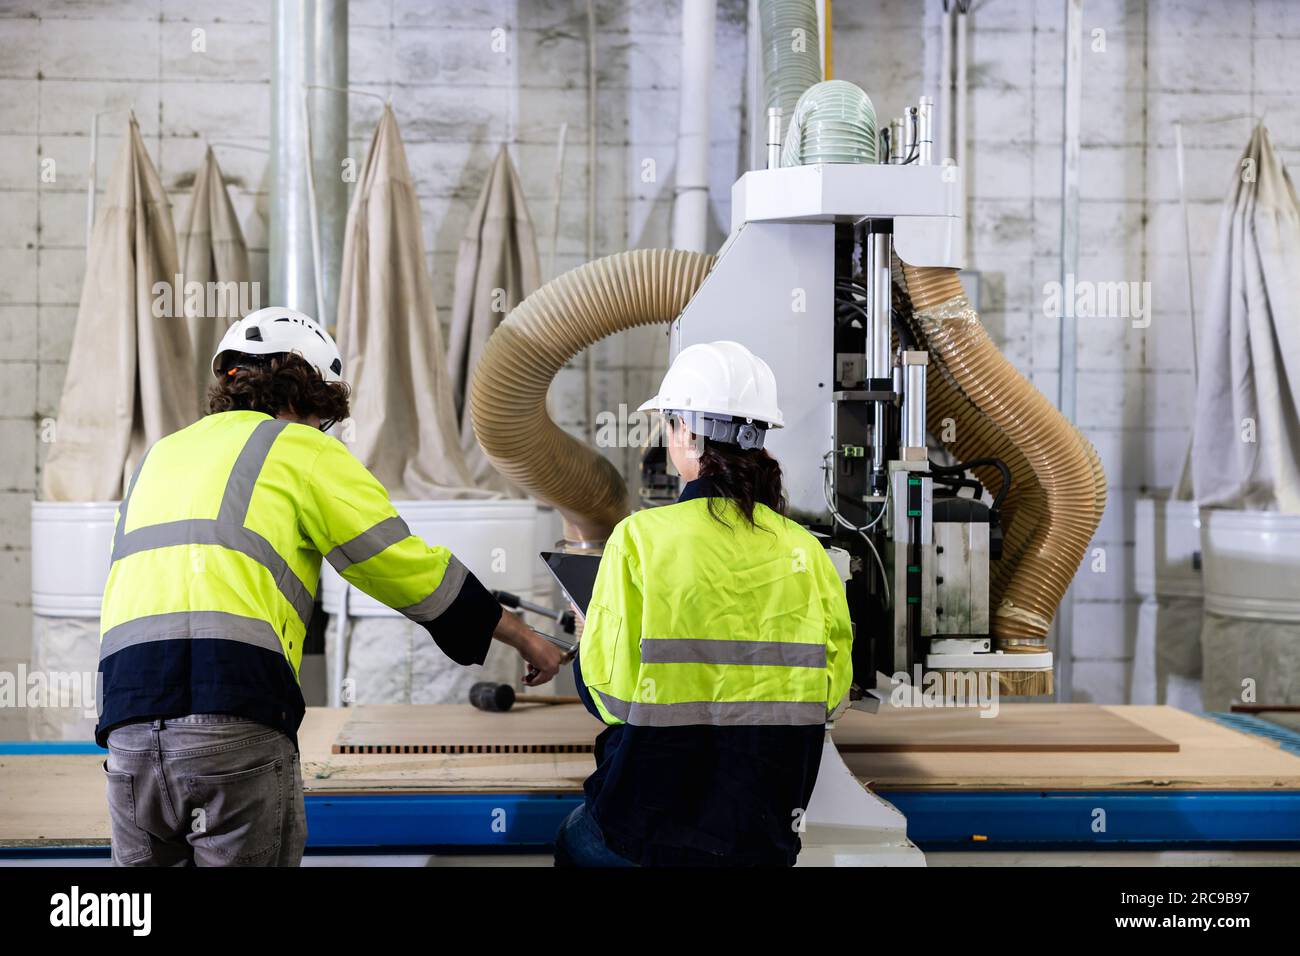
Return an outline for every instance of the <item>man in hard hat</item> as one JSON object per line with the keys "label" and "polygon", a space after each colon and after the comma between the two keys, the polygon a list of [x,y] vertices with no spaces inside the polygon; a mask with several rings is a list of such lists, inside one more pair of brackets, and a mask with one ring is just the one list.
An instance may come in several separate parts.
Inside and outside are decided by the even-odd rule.
{"label": "man in hard hat", "polygon": [[323,431],[348,415],[348,392],[336,343],[316,321],[291,309],[276,307],[256,311],[230,327],[214,356],[209,416],[153,444],[137,468],[119,510],[101,617],[102,708],[95,739],[111,751],[105,763],[115,865],[297,865],[307,839],[296,734],[306,710],[297,677],[323,556],[352,585],[425,627],[446,654],[461,665],[482,663],[494,638],[516,648],[530,666],[528,683],[545,683],[558,671],[562,652],[503,609],[454,555],[411,534],[381,485],[345,447]]}
{"label": "man in hard hat", "polygon": [[668,454],[686,483],[676,503],[637,512],[616,525],[605,545],[587,612],[577,664],[579,690],[592,713],[608,725],[596,742],[596,771],[585,781],[585,803],[571,814],[557,834],[557,865],[792,865],[799,851],[803,817],[816,780],[828,716],[843,700],[850,686],[852,630],[843,583],[818,539],[786,516],[780,466],[763,447],[769,430],[783,425],[773,372],[763,360],[736,342],[722,341],[691,346],[678,354],[656,395],[640,408],[662,410],[668,421]]}

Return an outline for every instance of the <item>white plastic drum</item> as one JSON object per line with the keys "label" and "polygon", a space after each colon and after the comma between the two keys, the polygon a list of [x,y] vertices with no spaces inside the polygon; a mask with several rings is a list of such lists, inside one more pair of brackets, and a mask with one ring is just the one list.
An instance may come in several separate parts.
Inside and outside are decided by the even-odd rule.
{"label": "white plastic drum", "polygon": [[[533,591],[539,560],[537,504],[529,500],[497,499],[493,500],[399,501],[393,504],[413,532],[430,544],[446,547],[490,590],[504,590],[522,594]],[[321,599],[325,612],[338,615],[345,584],[330,565],[322,566]],[[352,587],[348,595],[347,613],[349,617],[399,616],[395,612]]]}
{"label": "white plastic drum", "polygon": [[1271,512],[1208,509],[1203,513],[1201,533],[1206,611],[1225,616],[1245,619],[1300,622],[1300,516]]}
{"label": "white plastic drum", "polygon": [[1199,508],[1195,502],[1140,497],[1135,504],[1135,590],[1141,596],[1201,597],[1202,591],[1202,575],[1195,556],[1201,549],[1201,526]]}
{"label": "white plastic drum", "polygon": [[32,553],[32,605],[34,614],[55,617],[98,618],[109,567],[117,502],[55,502],[33,501],[31,513]]}

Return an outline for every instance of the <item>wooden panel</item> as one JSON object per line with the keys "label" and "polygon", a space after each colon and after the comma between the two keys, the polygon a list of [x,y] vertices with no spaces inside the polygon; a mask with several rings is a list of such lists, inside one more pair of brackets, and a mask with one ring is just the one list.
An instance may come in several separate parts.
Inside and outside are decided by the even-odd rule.
{"label": "wooden panel", "polygon": [[913,753],[1156,752],[1177,752],[1180,745],[1112,712],[1091,704],[1015,704],[1000,707],[992,716],[983,716],[977,708],[883,708],[875,715],[851,710],[840,718],[832,735],[841,753]]}
{"label": "wooden panel", "polygon": [[484,712],[467,705],[377,705],[352,708],[351,715],[338,734],[332,749],[336,754],[532,754],[591,753],[602,725],[579,704],[523,706],[501,713]]}
{"label": "wooden panel", "polygon": [[[1178,744],[1116,714],[1093,705],[1020,704],[1001,707],[994,717],[980,717],[978,709],[884,709],[878,715],[849,710],[838,722],[833,738],[842,752],[1175,752]],[[601,725],[578,705],[518,708],[504,713],[487,713],[465,705],[387,706],[354,707],[331,748],[336,754],[467,754],[590,753]]]}
{"label": "wooden panel", "polygon": [[[1180,745],[1178,752],[1007,752],[992,754],[977,752],[886,752],[845,754],[846,765],[872,790],[1135,790],[1150,791],[1300,789],[1300,758],[1279,748],[1275,743],[1224,727],[1212,721],[1166,706],[1108,706],[1099,708],[1118,715]],[[1002,712],[1033,705],[1003,705]]]}
{"label": "wooden panel", "polygon": [[0,846],[18,847],[69,844],[108,845],[110,836],[105,776],[100,755],[2,755],[0,759]]}

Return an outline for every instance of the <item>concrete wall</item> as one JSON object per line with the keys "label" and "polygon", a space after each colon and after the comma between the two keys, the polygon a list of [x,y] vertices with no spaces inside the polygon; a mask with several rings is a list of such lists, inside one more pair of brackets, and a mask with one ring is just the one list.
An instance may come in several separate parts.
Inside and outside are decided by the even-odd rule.
{"label": "concrete wall", "polygon": [[[30,641],[28,504],[40,482],[39,421],[55,415],[81,284],[88,133],[92,112],[132,106],[182,222],[190,181],[207,142],[212,140],[232,187],[258,276],[266,276],[267,212],[265,151],[269,129],[269,5],[261,0],[3,0],[0,17],[0,357],[0,671],[27,658]],[[1080,324],[1079,423],[1103,454],[1113,491],[1098,542],[1106,551],[1106,571],[1081,573],[1075,612],[1077,697],[1117,702],[1128,697],[1135,607],[1131,578],[1133,500],[1142,489],[1171,484],[1186,442],[1192,396],[1180,214],[1175,191],[1172,122],[1269,111],[1274,140],[1289,158],[1300,143],[1300,114],[1284,112],[1300,81],[1300,5],[1283,0],[1087,0],[1080,279],[1151,282],[1154,321],[1144,330],[1123,319]],[[578,0],[352,0],[350,35],[351,83],[393,99],[421,196],[437,299],[446,316],[459,237],[498,143],[508,143],[521,172],[546,266],[553,224],[555,142],[560,123],[570,124],[554,273],[586,260],[586,5]],[[1058,376],[1056,321],[1043,316],[1043,284],[1058,275],[1063,4],[1058,0],[983,0],[970,17],[970,265],[981,272],[983,317],[1011,359],[1051,396]],[[597,254],[667,243],[677,105],[679,3],[674,0],[598,0]],[[835,75],[864,84],[884,118],[933,89],[938,72],[938,0],[882,0],[835,4]],[[711,189],[718,241],[729,219],[728,190],[741,165],[746,2],[725,0],[719,4]],[[1187,130],[1194,266],[1203,275],[1218,210],[1251,123],[1245,118]],[[598,410],[651,393],[666,353],[663,335],[647,330],[610,340],[596,349]],[[576,431],[583,427],[582,370],[564,371],[552,396],[560,421]],[[359,162],[380,104],[358,96],[352,102],[351,141]],[[124,119],[104,118],[99,183],[105,185]],[[38,163],[48,157],[58,163],[55,183],[40,183]],[[506,51],[492,52],[492,30],[506,30]],[[206,53],[190,50],[195,28],[205,30]],[[19,729],[0,711],[0,739]],[[1105,52],[1091,50],[1095,29],[1105,30]],[[616,449],[610,455],[630,471],[631,455]],[[655,180],[643,181],[645,160],[655,160]]]}

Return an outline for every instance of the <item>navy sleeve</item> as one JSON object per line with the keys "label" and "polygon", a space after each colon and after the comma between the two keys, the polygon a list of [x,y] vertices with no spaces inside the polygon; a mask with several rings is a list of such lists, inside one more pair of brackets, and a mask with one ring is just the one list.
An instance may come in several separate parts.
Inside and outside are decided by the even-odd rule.
{"label": "navy sleeve", "polygon": [[452,603],[433,620],[421,622],[439,648],[453,661],[461,665],[483,664],[490,648],[493,634],[503,612],[500,604],[473,574],[469,572]]}

